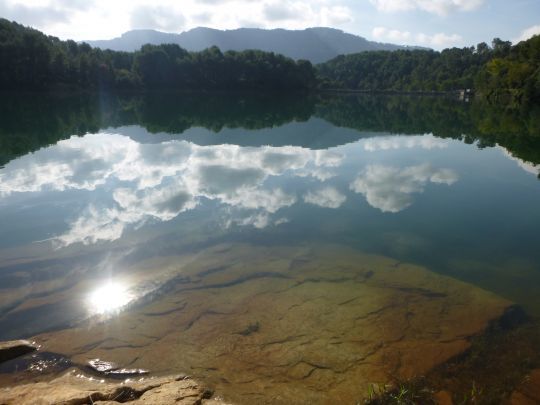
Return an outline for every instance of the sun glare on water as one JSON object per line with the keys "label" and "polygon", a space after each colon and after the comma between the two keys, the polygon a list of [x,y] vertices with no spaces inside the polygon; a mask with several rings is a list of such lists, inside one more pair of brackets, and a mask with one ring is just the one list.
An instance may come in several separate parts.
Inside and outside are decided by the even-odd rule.
{"label": "sun glare on water", "polygon": [[108,282],[108,283],[98,288],[89,295],[88,300],[91,311],[96,314],[107,314],[119,311],[123,307],[127,305],[131,300],[131,296],[126,287],[118,283],[112,282]]}

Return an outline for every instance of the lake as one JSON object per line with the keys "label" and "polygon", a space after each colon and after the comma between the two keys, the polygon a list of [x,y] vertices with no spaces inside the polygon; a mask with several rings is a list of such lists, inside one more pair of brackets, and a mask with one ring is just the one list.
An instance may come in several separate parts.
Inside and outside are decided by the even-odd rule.
{"label": "lake", "polygon": [[[293,96],[158,94],[103,96],[81,95],[11,95],[0,101],[0,339],[33,338],[48,352],[58,353],[78,365],[97,357],[151,370],[152,374],[187,373],[209,384],[226,399],[238,403],[355,403],[365,397],[368,385],[404,380],[422,375],[467,350],[472,340],[517,305],[534,321],[540,314],[540,233],[540,111],[511,109],[434,97],[345,95]],[[38,377],[9,367],[0,368],[0,383],[10,384]]]}

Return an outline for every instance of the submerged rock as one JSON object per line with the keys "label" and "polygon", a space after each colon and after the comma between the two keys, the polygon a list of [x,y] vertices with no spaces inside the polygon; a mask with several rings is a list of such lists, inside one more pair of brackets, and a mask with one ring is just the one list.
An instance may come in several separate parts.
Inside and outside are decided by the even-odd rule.
{"label": "submerged rock", "polygon": [[15,404],[19,405],[62,404],[100,404],[109,403],[114,404],[127,402],[131,404],[169,404],[196,405],[226,404],[210,399],[213,395],[212,391],[205,388],[195,381],[184,376],[140,379],[136,381],[125,380],[124,382],[112,383],[81,375],[76,371],[72,371],[63,376],[49,382],[41,382],[0,389],[0,404],[7,405]]}
{"label": "submerged rock", "polygon": [[[64,353],[76,362],[85,362],[90,358],[111,358],[119,364],[148,368],[160,374],[186,369],[237,403],[313,404],[356,403],[367,397],[369,384],[383,384],[411,379],[425,374],[434,367],[466,351],[470,346],[471,338],[482,333],[494,321],[506,314],[511,302],[472,285],[437,274],[422,267],[379,256],[365,254],[340,246],[271,247],[235,244],[215,246],[197,254],[197,258],[181,266],[181,276],[166,293],[152,302],[119,315],[112,324],[101,323],[35,336],[36,340],[50,349]],[[138,263],[141,269],[176,268],[180,259],[161,257],[159,262]]]}
{"label": "submerged rock", "polygon": [[512,395],[510,399],[510,405],[532,405],[540,403],[540,369],[535,369],[529,374],[518,388]]}
{"label": "submerged rock", "polygon": [[433,395],[433,399],[434,399],[436,404],[439,405],[453,405],[453,402],[451,394],[447,391],[442,391],[437,392]]}
{"label": "submerged rock", "polygon": [[26,340],[16,340],[10,341],[0,342],[0,363],[22,356],[26,354],[34,351],[38,349],[38,346],[31,342]]}
{"label": "submerged rock", "polygon": [[102,374],[115,376],[122,377],[120,376],[143,375],[150,373],[148,370],[135,368],[133,369],[123,368],[112,362],[105,361],[98,359],[93,359],[88,361],[88,365],[92,370]]}

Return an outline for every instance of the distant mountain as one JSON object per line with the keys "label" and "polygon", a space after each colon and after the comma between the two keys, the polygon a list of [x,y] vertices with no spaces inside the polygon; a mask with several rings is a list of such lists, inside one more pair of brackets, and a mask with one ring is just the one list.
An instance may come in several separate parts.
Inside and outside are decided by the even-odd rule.
{"label": "distant mountain", "polygon": [[144,44],[151,44],[174,43],[190,51],[199,51],[215,45],[224,51],[231,50],[241,51],[248,49],[256,49],[283,54],[294,59],[305,59],[315,63],[325,62],[341,54],[348,54],[373,50],[394,50],[411,48],[391,44],[369,41],[362,37],[346,33],[340,30],[329,28],[311,28],[300,30],[242,28],[233,30],[221,30],[199,27],[178,34],[161,32],[153,30],[134,30],[126,32],[119,37],[109,40],[94,40],[84,41],[94,47],[119,51],[132,51],[137,50]]}

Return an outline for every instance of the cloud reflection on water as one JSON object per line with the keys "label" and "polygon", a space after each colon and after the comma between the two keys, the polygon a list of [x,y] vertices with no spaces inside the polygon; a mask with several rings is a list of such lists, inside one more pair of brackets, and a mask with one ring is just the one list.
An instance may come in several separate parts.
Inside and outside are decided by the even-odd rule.
{"label": "cloud reflection on water", "polygon": [[[246,147],[228,144],[201,146],[185,141],[172,140],[156,144],[141,144],[124,135],[101,133],[68,139],[11,162],[0,173],[0,196],[5,197],[17,192],[27,192],[76,190],[101,191],[100,196],[85,206],[69,224],[69,230],[52,238],[58,248],[76,243],[91,244],[101,241],[113,241],[121,238],[127,227],[138,227],[149,221],[170,221],[183,212],[195,209],[204,199],[218,202],[228,216],[223,222],[225,228],[233,224],[261,228],[288,222],[289,218],[275,214],[283,208],[292,206],[299,201],[296,191],[283,189],[283,184],[269,179],[281,176],[301,178],[308,188],[300,198],[306,203],[332,209],[340,208],[347,198],[332,182],[345,158],[344,154],[335,150],[315,150],[294,146],[270,147]],[[413,194],[422,193],[428,183],[451,185],[459,179],[455,171],[423,164],[401,168],[379,164],[368,165],[350,184],[350,190],[363,195],[371,206],[383,212],[398,213],[413,204]],[[414,137],[386,137],[362,141],[364,151],[383,151],[404,148],[444,148],[447,144],[430,135]]]}
{"label": "cloud reflection on water", "polygon": [[384,136],[365,140],[363,144],[364,146],[364,150],[372,152],[377,151],[404,149],[420,148],[428,150],[435,149],[442,149],[447,148],[449,144],[449,140],[437,138],[431,134],[427,134],[422,136]]}
{"label": "cloud reflection on water", "polygon": [[326,208],[339,208],[346,200],[346,196],[333,187],[327,187],[314,191],[310,191],[304,195],[304,201],[311,204]]}
{"label": "cloud reflection on water", "polygon": [[340,165],[343,158],[341,154],[330,151],[315,151],[300,147],[243,147],[236,145],[199,146],[185,141],[171,141],[158,144],[140,144],[125,136],[104,133],[71,138],[10,163],[0,175],[0,192],[3,197],[16,192],[35,192],[47,190],[63,191],[69,189],[95,190],[101,186],[112,194],[113,205],[102,202],[89,204],[71,224],[67,232],[54,239],[61,247],[80,242],[87,244],[103,240],[111,241],[120,238],[128,225],[136,225],[153,218],[162,221],[171,220],[182,212],[193,209],[205,198],[239,209],[250,210],[239,223],[263,227],[270,222],[268,215],[297,202],[297,196],[276,186],[265,185],[270,176],[279,176],[287,172],[294,176],[328,179],[323,174]]}
{"label": "cloud reflection on water", "polygon": [[450,169],[437,169],[428,164],[423,164],[404,168],[382,165],[369,165],[350,185],[350,189],[357,193],[363,194],[369,204],[383,212],[397,213],[409,207],[414,201],[412,195],[416,193],[422,193],[428,183],[452,185],[458,180],[458,176],[456,172]]}

